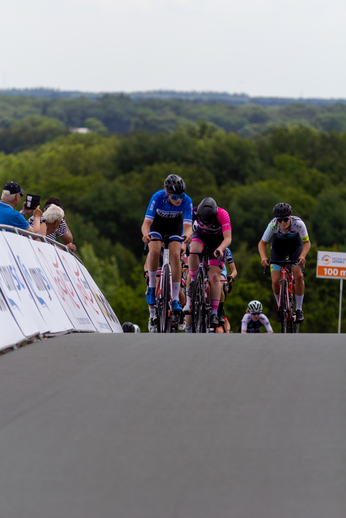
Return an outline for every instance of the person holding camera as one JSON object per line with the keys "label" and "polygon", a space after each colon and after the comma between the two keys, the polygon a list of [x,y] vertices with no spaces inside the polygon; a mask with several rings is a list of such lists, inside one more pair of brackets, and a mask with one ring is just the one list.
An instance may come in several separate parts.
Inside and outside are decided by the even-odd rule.
{"label": "person holding camera", "polygon": [[[65,215],[63,207],[59,199],[54,197],[50,197],[45,203],[43,215],[41,218],[41,234],[45,235],[50,238],[56,240],[59,238],[65,246],[67,246],[70,250],[74,252],[76,251],[76,247],[73,243],[73,236],[66,223],[65,219]],[[46,212],[52,207],[60,209],[60,211],[53,210],[48,216],[49,222],[46,219]],[[32,217],[28,220],[30,224],[33,218]],[[56,215],[56,219],[52,219],[55,217]],[[62,213],[62,218],[60,217]],[[57,221],[59,223],[57,226]]]}
{"label": "person holding camera", "polygon": [[40,219],[42,215],[39,204],[33,212],[32,223],[28,222],[24,217],[23,212],[16,211],[15,208],[19,203],[21,198],[25,192],[20,187],[16,182],[11,181],[11,182],[6,183],[3,189],[0,204],[0,224],[8,225],[39,234],[40,232]]}

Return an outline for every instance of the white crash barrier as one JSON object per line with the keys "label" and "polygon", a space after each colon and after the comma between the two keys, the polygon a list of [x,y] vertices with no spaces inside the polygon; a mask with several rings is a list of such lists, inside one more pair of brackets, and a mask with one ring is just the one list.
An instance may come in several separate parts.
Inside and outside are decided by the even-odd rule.
{"label": "white crash barrier", "polygon": [[[1,225],[0,229],[10,229],[14,232],[0,232],[0,350],[16,345],[35,336],[49,335],[70,332],[89,332],[122,333],[122,328],[114,312],[84,265],[65,247],[61,250],[61,245],[40,236]],[[44,242],[31,239],[39,236]]]}

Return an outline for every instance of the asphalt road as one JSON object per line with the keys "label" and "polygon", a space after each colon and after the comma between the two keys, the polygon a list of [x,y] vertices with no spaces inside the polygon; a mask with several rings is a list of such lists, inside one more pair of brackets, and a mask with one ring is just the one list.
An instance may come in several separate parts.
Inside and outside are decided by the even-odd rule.
{"label": "asphalt road", "polygon": [[346,335],[183,335],[170,336],[150,335],[80,335],[48,339],[0,356],[0,518],[346,518]]}

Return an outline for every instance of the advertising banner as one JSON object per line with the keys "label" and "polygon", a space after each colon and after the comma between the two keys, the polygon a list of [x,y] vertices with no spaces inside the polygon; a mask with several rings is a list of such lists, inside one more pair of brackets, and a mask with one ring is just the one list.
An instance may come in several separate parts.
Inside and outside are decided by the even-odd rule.
{"label": "advertising banner", "polygon": [[57,249],[58,254],[67,274],[71,280],[77,293],[83,305],[96,328],[100,332],[113,332],[98,304],[94,295],[81,270],[81,263],[72,255],[67,252],[60,249]]}
{"label": "advertising banner", "polygon": [[19,328],[11,312],[10,311],[5,298],[0,288],[0,330],[1,328],[0,337],[0,350],[7,348],[25,340],[25,338],[23,334]]}
{"label": "advertising banner", "polygon": [[96,329],[83,306],[73,285],[68,275],[62,265],[59,259],[56,247],[50,244],[37,241],[30,240],[30,243],[49,282],[53,287],[56,294],[73,325],[74,329],[80,331],[87,331],[91,332],[96,331]]}
{"label": "advertising banner", "polygon": [[97,301],[102,312],[113,332],[118,333],[123,333],[122,328],[117,317],[114,312],[112,308],[91,276],[87,269],[80,263],[80,268],[86,280],[89,285],[94,297]]}
{"label": "advertising banner", "polygon": [[338,252],[318,251],[317,264],[317,269],[316,276],[319,278],[325,278],[342,279],[346,278],[346,253]]}
{"label": "advertising banner", "polygon": [[[17,264],[5,237],[5,233],[1,232],[0,235],[0,287],[10,309],[23,334],[28,338],[49,331],[48,327],[36,305],[33,297]],[[7,233],[11,239],[11,236],[20,245],[28,241],[25,237]]]}
{"label": "advertising banner", "polygon": [[[37,306],[44,320],[45,324],[44,328],[51,333],[70,331],[75,328],[61,305],[60,301],[53,288],[52,283],[41,266],[37,258],[31,245],[31,240],[23,236],[7,232],[2,234],[10,247],[16,262],[26,282],[33,297],[34,303],[32,301],[31,306]],[[42,328],[41,332],[44,332]]]}

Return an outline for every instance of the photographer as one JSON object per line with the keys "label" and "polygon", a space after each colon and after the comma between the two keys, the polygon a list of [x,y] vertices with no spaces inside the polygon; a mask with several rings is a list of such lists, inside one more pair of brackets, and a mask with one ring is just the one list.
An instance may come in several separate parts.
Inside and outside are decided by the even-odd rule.
{"label": "photographer", "polygon": [[[59,225],[55,229],[51,231],[47,227],[47,235],[45,232],[45,226],[41,226],[41,234],[46,235],[51,238],[55,240],[60,239],[64,245],[68,247],[71,251],[76,252],[76,247],[73,243],[73,236],[66,223],[65,218],[64,210],[60,201],[58,198],[50,197],[46,202],[44,208],[43,216],[41,218],[41,224],[46,218],[46,213],[50,207],[60,208],[62,212],[63,216],[59,221]],[[28,221],[30,224],[33,219],[33,216]],[[55,211],[52,213],[57,214],[57,212]],[[50,221],[50,225],[54,222]],[[53,234],[54,232],[54,237],[50,236]],[[58,221],[56,218],[55,222]],[[51,216],[48,217],[51,219]]]}
{"label": "photographer", "polygon": [[32,221],[28,223],[25,219],[23,213],[20,213],[13,209],[19,204],[21,198],[25,192],[20,187],[17,183],[11,181],[6,184],[3,189],[0,204],[0,224],[8,225],[32,232],[39,234],[40,232],[40,218],[42,215],[39,205],[33,212]]}

